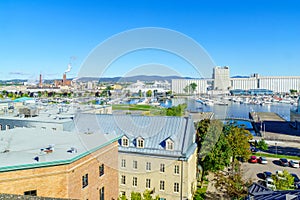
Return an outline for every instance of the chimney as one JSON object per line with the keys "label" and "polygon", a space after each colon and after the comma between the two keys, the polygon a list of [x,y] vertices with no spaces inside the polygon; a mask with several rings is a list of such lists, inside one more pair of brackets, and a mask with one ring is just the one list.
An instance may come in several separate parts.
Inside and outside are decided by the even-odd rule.
{"label": "chimney", "polygon": [[63,80],[62,85],[65,86],[66,84],[66,73],[64,73],[63,76]]}
{"label": "chimney", "polygon": [[39,81],[39,87],[42,87],[42,74],[40,74]]}

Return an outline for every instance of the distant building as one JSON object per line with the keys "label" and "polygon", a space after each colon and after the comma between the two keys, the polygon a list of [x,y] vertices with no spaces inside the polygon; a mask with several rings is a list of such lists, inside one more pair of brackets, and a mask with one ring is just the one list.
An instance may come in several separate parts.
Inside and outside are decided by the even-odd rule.
{"label": "distant building", "polygon": [[56,86],[54,87],[63,86],[71,86],[72,81],[71,80],[67,80],[66,73],[63,74],[63,79],[61,80],[55,80],[54,85]]}
{"label": "distant building", "polygon": [[118,140],[119,138],[113,135],[107,136],[99,132],[81,132],[73,133],[62,131],[54,131],[50,129],[41,130],[36,128],[17,128],[3,132],[0,136],[0,193],[49,197],[58,198],[85,199],[118,199]]}
{"label": "distant building", "polygon": [[[173,90],[174,94],[206,94],[208,89],[208,80],[206,79],[172,79],[172,92]],[[185,88],[188,87],[191,83],[195,83],[197,86],[194,92],[195,93],[191,93],[193,92],[191,90],[185,91]]]}
{"label": "distant building", "polygon": [[100,130],[108,135],[116,134],[122,137],[119,140],[119,162],[118,166],[119,172],[119,192],[130,198],[131,191],[143,193],[147,189],[153,192],[154,196],[159,195],[161,199],[192,199],[192,196],[196,189],[197,185],[196,173],[197,171],[197,145],[195,142],[195,130],[192,118],[172,117],[164,117],[158,116],[154,117],[142,116],[114,115],[86,115],[84,114],[75,119],[79,130]]}
{"label": "distant building", "polygon": [[230,83],[230,75],[229,68],[228,66],[222,67],[218,67],[218,66],[213,69],[213,90],[222,91],[226,92],[227,91],[228,91],[231,86]]}
{"label": "distant building", "polygon": [[[235,91],[242,90],[246,91],[255,90],[263,90],[272,91],[272,93],[288,93],[292,90],[300,91],[300,76],[261,76],[258,74],[254,74],[249,77],[230,77],[230,71],[228,66],[223,67],[215,67],[213,70],[213,79],[199,79],[203,82],[196,82],[197,79],[176,79],[172,80],[172,91],[178,94],[190,94],[189,92],[185,92],[184,88],[192,82],[195,82],[198,86],[196,90],[196,94],[207,94],[205,93],[218,94],[227,93],[231,90]],[[210,88],[210,84],[211,80],[213,83],[212,88]]]}

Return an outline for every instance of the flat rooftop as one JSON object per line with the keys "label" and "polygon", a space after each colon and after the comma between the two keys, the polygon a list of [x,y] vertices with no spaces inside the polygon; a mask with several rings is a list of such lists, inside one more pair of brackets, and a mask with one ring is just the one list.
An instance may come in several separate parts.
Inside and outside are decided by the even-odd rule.
{"label": "flat rooftop", "polygon": [[[87,132],[80,133],[76,131],[72,132],[47,130],[43,130],[34,128],[16,128],[0,132],[0,172],[3,171],[36,167],[69,163],[99,148],[118,140],[117,136],[113,134],[105,134],[98,132],[89,133]],[[39,161],[34,159],[38,156]]]}

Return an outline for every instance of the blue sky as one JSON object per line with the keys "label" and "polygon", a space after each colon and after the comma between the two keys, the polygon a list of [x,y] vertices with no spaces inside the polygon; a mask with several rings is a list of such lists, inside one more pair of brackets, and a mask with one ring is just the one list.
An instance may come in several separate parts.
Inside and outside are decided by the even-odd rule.
{"label": "blue sky", "polygon": [[[228,0],[224,1],[206,0],[191,1],[161,0],[112,1],[46,0],[15,0],[11,1],[1,0],[0,7],[0,79],[10,79],[14,78],[35,79],[41,72],[46,79],[61,77],[70,61],[73,67],[68,76],[72,77],[76,76],[82,63],[96,46],[111,36],[130,29],[145,27],[160,27],[174,30],[182,33],[192,38],[202,46],[209,54],[216,64],[221,66],[230,65],[231,75],[249,75],[253,73],[258,73],[262,75],[300,75],[300,3],[296,0],[254,0],[236,1]],[[103,76],[121,76],[131,71],[137,66],[149,63],[161,63],[168,66],[172,66],[177,73],[183,76],[193,76],[194,72],[188,64],[175,56],[153,50],[132,53],[119,59],[107,70]]]}

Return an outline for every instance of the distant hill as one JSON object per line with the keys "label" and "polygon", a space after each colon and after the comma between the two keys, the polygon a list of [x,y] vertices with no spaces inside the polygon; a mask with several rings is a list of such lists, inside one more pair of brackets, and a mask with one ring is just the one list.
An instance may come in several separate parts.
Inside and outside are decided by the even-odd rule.
{"label": "distant hill", "polygon": [[249,78],[249,76],[245,76],[237,75],[235,76],[230,77],[232,78]]}
{"label": "distant hill", "polygon": [[166,81],[164,80],[171,82],[172,79],[192,79],[189,77],[171,76],[154,76],[138,75],[140,76],[122,77],[111,77],[113,78],[105,77],[100,78],[88,77],[78,78],[77,81],[82,82],[92,81],[109,82],[136,82],[137,80],[142,81],[156,81],[154,80],[161,81]]}
{"label": "distant hill", "polygon": [[[166,81],[171,82],[172,79],[193,79],[190,77],[170,76],[155,76],[137,75],[139,76],[123,77],[103,77],[101,78],[91,77],[73,78],[77,80],[75,81],[84,82],[92,81],[109,82],[136,82],[137,80],[142,81]],[[0,84],[4,84],[11,83],[15,84],[27,82],[28,80],[17,79],[13,79],[11,80],[0,80]],[[43,83],[50,84],[54,83],[54,80],[59,80],[57,79],[45,79],[44,78]],[[68,80],[73,80],[72,78],[68,78]]]}

